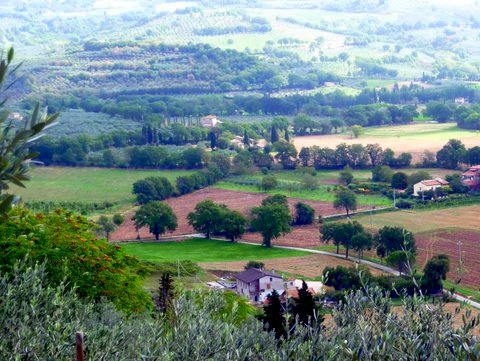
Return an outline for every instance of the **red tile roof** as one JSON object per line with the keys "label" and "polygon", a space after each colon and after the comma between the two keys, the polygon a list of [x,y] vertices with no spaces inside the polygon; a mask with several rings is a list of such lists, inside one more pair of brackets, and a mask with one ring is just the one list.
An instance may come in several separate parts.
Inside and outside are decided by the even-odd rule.
{"label": "red tile roof", "polygon": [[437,179],[433,180],[425,180],[421,182],[423,184],[427,186],[444,186],[449,185],[449,182],[446,181],[441,179]]}

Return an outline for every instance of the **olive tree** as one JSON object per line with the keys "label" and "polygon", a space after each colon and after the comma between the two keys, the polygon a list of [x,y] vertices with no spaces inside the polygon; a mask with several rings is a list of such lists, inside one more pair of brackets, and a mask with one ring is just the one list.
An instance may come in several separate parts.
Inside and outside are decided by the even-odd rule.
{"label": "olive tree", "polygon": [[14,51],[11,47],[5,57],[0,54],[0,218],[4,219],[8,211],[18,198],[11,194],[6,193],[9,189],[11,184],[21,187],[25,187],[24,182],[29,180],[28,172],[29,164],[38,154],[30,152],[29,148],[35,140],[41,137],[42,131],[53,124],[58,117],[58,114],[48,115],[46,109],[41,111],[39,103],[36,105],[29,119],[25,119],[23,125],[19,126],[15,125],[12,120],[9,120],[10,112],[5,106],[7,99],[6,97],[2,99],[6,91],[12,87],[13,83],[6,80],[14,74],[19,69],[19,65],[12,68],[12,64],[14,57]]}

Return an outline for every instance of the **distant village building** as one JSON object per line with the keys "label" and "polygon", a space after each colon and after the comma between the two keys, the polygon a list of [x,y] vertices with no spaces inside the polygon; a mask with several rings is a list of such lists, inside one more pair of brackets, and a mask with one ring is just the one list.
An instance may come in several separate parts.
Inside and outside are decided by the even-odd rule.
{"label": "distant village building", "polygon": [[9,114],[8,119],[16,121],[21,121],[23,120],[23,116],[19,113],[17,112],[13,112]]}
{"label": "distant village building", "polygon": [[201,123],[203,127],[215,128],[218,124],[222,124],[223,122],[216,117],[218,116],[213,115],[209,115],[205,117],[204,116],[201,120]]}
{"label": "distant village building", "polygon": [[[262,150],[267,146],[268,142],[268,141],[264,139],[260,139],[258,140],[250,140],[249,142],[249,146]],[[230,139],[230,144],[231,144],[236,147],[241,149],[245,149],[246,145],[244,143],[244,138],[241,136],[235,136],[231,141]]]}
{"label": "distant village building", "polygon": [[428,191],[434,191],[438,188],[441,188],[450,184],[446,181],[440,178],[435,178],[437,179],[429,180],[424,180],[415,184],[413,187],[413,195],[419,197],[417,196],[422,196],[422,194]]}
{"label": "distant village building", "polygon": [[462,174],[461,178],[462,184],[466,186],[471,190],[480,190],[480,165],[476,165],[468,169],[467,171]]}
{"label": "distant village building", "polygon": [[268,141],[265,139],[260,139],[255,142],[255,146],[259,149],[263,149],[268,145]]}
{"label": "distant village building", "polygon": [[243,137],[241,136],[235,136],[234,139],[230,140],[230,144],[238,148],[243,149],[245,148],[245,144],[243,142]]}
{"label": "distant village building", "polygon": [[466,104],[469,102],[463,97],[458,97],[460,98],[455,98],[455,104],[460,105]]}
{"label": "distant village building", "polygon": [[285,290],[285,285],[282,276],[278,275],[274,273],[254,268],[252,268],[238,274],[235,277],[237,281],[237,293],[246,296],[251,302],[264,302],[269,294],[275,290],[280,294],[283,294]]}

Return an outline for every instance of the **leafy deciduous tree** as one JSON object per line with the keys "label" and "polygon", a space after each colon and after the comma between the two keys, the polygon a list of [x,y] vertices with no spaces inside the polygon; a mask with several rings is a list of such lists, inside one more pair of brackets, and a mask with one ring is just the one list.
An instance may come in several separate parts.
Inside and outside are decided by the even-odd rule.
{"label": "leafy deciduous tree", "polygon": [[280,236],[291,231],[290,223],[291,217],[288,206],[276,203],[278,204],[273,204],[263,205],[252,209],[252,218],[251,223],[252,227],[261,233],[263,238],[263,245],[266,247],[272,247],[272,239],[278,238]]}
{"label": "leafy deciduous tree", "polygon": [[207,239],[209,239],[211,235],[215,233],[220,232],[221,228],[222,220],[222,207],[214,202],[208,199],[198,203],[195,207],[195,211],[188,214],[187,218],[190,225],[197,231],[201,232],[205,234]]}
{"label": "leafy deciduous tree", "polygon": [[335,199],[333,204],[336,209],[345,209],[347,217],[349,217],[350,210],[351,211],[353,211],[357,209],[357,201],[356,196],[354,192],[348,189],[342,189],[335,194]]}
{"label": "leafy deciduous tree", "polygon": [[415,254],[416,250],[415,238],[412,233],[404,229],[399,227],[394,227],[386,226],[381,228],[378,233],[375,237],[375,242],[378,246],[376,247],[383,246],[385,250],[385,254],[388,256],[391,253],[395,251],[405,250],[411,252]]}
{"label": "leafy deciduous tree", "polygon": [[435,293],[439,292],[442,288],[442,280],[446,280],[446,276],[450,269],[450,261],[448,255],[443,254],[439,254],[432,257],[426,264],[423,270],[424,274],[422,278],[422,288],[426,290],[429,293]]}
{"label": "leafy deciduous tree", "polygon": [[245,227],[247,220],[244,215],[237,211],[225,209],[224,208],[222,212],[221,227],[221,231],[227,239],[230,239],[233,243],[237,238],[241,238],[245,231]]}
{"label": "leafy deciduous tree", "polygon": [[354,179],[354,177],[352,169],[348,166],[346,166],[339,174],[339,180],[341,184],[348,185],[352,183]]}
{"label": "leafy deciduous tree", "polygon": [[133,218],[135,224],[139,229],[145,226],[149,226],[149,231],[154,235],[156,240],[158,240],[160,235],[167,231],[174,231],[177,227],[177,218],[170,206],[165,203],[158,201],[153,201],[141,206],[136,212]]}

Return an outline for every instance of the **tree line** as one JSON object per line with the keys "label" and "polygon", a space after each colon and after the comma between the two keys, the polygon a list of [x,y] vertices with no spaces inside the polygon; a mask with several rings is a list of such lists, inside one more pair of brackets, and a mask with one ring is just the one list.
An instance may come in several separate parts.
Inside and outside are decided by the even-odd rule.
{"label": "tree line", "polygon": [[[392,90],[384,88],[379,90],[366,88],[357,95],[348,95],[339,90],[324,94],[320,92],[313,95],[294,94],[283,97],[272,97],[267,93],[262,96],[254,95],[236,95],[226,97],[214,94],[193,96],[175,97],[145,93],[140,95],[130,94],[119,94],[109,97],[44,95],[42,100],[53,111],[71,108],[80,108],[90,112],[100,112],[112,115],[117,115],[140,121],[154,117],[170,118],[201,117],[211,114],[228,115],[248,114],[253,115],[295,115],[302,112],[312,116],[321,116],[342,117],[341,110],[358,105],[381,104],[390,104],[394,105],[427,103],[431,101],[453,102],[457,98],[464,98],[472,104],[478,99],[474,88],[462,85],[425,89],[413,84],[409,86],[394,86]],[[327,82],[336,82],[340,80],[327,73],[317,73],[314,86],[320,86]],[[299,77],[289,76],[289,80],[295,88],[299,88]],[[23,106],[28,109],[36,99],[31,98],[24,101]],[[264,75],[264,83],[274,75]],[[398,116],[394,114],[391,122],[395,123]],[[400,114],[400,118],[408,115]]]}

